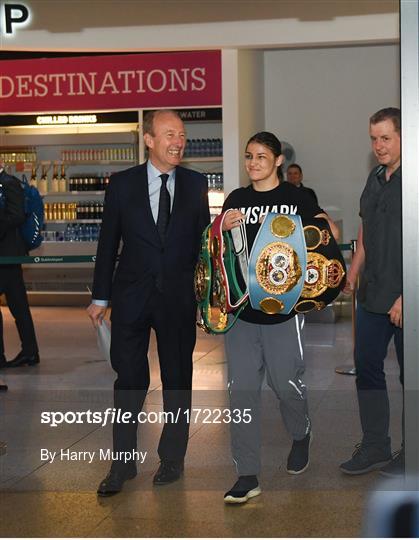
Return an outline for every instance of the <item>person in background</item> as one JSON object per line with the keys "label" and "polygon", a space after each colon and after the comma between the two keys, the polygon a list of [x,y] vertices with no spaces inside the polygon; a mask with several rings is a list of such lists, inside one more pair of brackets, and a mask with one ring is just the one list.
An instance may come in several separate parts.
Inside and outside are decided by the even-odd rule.
{"label": "person in background", "polygon": [[[287,472],[295,475],[303,473],[309,465],[309,448],[312,436],[311,423],[308,413],[306,387],[302,380],[305,367],[304,360],[303,315],[269,315],[247,305],[234,325],[225,336],[225,349],[228,365],[228,385],[231,410],[250,410],[251,422],[230,423],[232,453],[238,476],[238,480],[224,496],[225,503],[244,503],[261,493],[258,478],[261,469],[260,456],[260,406],[262,382],[266,371],[268,384],[277,396],[285,426],[293,441],[286,468]],[[245,222],[249,254],[260,226],[260,216],[270,211],[277,212],[280,206],[282,213],[297,213],[303,218],[319,217],[327,220],[336,239],[339,231],[333,222],[308,193],[289,183],[280,181],[278,171],[285,157],[281,153],[281,144],[275,135],[269,132],[260,132],[250,138],[245,149],[245,167],[251,182],[248,187],[236,189],[226,199],[222,210],[235,209],[226,215],[223,230],[230,230]]]}
{"label": "person in background", "polygon": [[[106,194],[103,219],[97,253],[91,304],[88,313],[95,326],[101,323],[106,311],[107,302],[112,298],[111,361],[117,376],[114,387],[114,407],[130,413],[135,420],[142,409],[150,381],[149,368],[147,355],[151,329],[155,329],[163,392],[164,411],[173,414],[177,421],[165,423],[158,448],[160,466],[153,480],[154,485],[168,484],[180,478],[183,472],[189,429],[185,411],[191,407],[192,355],[196,339],[196,303],[193,284],[195,267],[198,257],[202,232],[210,222],[207,179],[201,174],[179,166],[185,149],[186,137],[184,125],[177,112],[165,110],[148,113],[143,124],[144,140],[150,156],[146,163],[112,175]],[[137,472],[135,460],[125,463],[122,457],[113,461],[110,472],[98,487],[98,496],[109,496],[119,492],[125,481],[136,476]],[[118,455],[137,450],[137,421],[126,424],[115,423],[113,427],[113,449]],[[113,278],[116,258],[121,239],[123,244],[118,267]]]}
{"label": "person in background", "polygon": [[400,371],[400,381],[403,386],[402,282],[401,181],[400,109],[396,108],[386,108],[380,110],[370,118],[369,128],[372,150],[379,164],[370,173],[360,201],[360,216],[362,221],[359,230],[356,251],[347,278],[345,292],[353,292],[360,274],[356,319],[355,350],[356,384],[361,426],[363,435],[361,443],[357,445],[351,459],[340,465],[340,470],[349,475],[359,475],[378,469],[385,475],[396,476],[404,474],[404,424],[402,448],[392,456],[389,432],[389,404],[384,367],[389,342],[393,337]]}
{"label": "person in background", "polygon": [[293,163],[288,166],[287,171],[287,182],[291,183],[297,187],[306,191],[310,196],[314,198],[315,203],[318,204],[317,196],[314,190],[303,185],[302,180],[303,182],[303,174],[302,169],[300,165],[296,163]]}
{"label": "person in background", "polygon": [[[21,350],[13,360],[7,362],[5,355],[3,329],[3,320],[0,309],[0,368],[14,368],[24,366],[32,366],[40,363],[38,346],[23,277],[21,264],[0,264],[0,293],[5,295],[10,312],[14,318],[21,342]],[[0,189],[4,199],[0,205],[0,257],[14,257],[25,256],[27,252],[25,244],[19,229],[20,225],[25,222],[24,205],[24,195],[19,179],[7,174],[2,163],[0,163]]]}

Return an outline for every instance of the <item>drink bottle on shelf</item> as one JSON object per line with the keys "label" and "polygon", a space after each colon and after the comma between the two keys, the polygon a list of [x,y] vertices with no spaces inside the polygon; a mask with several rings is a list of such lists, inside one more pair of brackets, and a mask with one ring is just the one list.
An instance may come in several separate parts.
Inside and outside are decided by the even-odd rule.
{"label": "drink bottle on shelf", "polygon": [[53,167],[53,176],[51,182],[51,192],[54,193],[58,193],[59,191],[59,182],[58,171],[58,167],[59,166],[55,165]]}
{"label": "drink bottle on shelf", "polygon": [[38,188],[38,181],[36,171],[37,171],[37,167],[34,165],[33,164],[32,169],[31,176],[30,185],[36,188]]}
{"label": "drink bottle on shelf", "polygon": [[40,181],[39,179],[38,187],[40,194],[43,195],[47,194],[48,190],[47,165],[42,165],[42,173]]}
{"label": "drink bottle on shelf", "polygon": [[65,173],[65,166],[63,165],[61,165],[61,175],[59,181],[59,192],[63,193],[67,191],[67,179]]}

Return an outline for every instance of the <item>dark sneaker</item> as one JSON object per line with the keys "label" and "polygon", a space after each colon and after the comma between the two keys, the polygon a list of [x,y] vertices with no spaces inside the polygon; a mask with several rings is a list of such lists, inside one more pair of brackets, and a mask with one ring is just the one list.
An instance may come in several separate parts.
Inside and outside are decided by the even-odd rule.
{"label": "dark sneaker", "polygon": [[383,475],[389,477],[399,477],[405,474],[405,453],[403,448],[397,452],[393,454],[391,461],[378,472]]}
{"label": "dark sneaker", "polygon": [[224,496],[224,502],[230,504],[239,504],[247,502],[251,498],[255,497],[261,494],[261,490],[259,486],[258,481],[256,476],[240,476],[238,480],[230,491],[226,492]]}
{"label": "dark sneaker", "polygon": [[344,473],[350,475],[359,475],[380,469],[386,465],[391,461],[391,452],[381,451],[375,448],[363,446],[360,442],[356,447],[351,459],[341,464],[339,468]]}
{"label": "dark sneaker", "polygon": [[312,431],[301,440],[294,440],[291,450],[288,457],[286,470],[290,474],[298,475],[304,472],[307,468],[309,464],[309,450],[312,440]]}

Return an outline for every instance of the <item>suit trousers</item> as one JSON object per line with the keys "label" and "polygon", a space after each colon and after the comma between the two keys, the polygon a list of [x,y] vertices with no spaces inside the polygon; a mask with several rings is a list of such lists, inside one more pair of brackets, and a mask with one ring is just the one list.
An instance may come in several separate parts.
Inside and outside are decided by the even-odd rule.
{"label": "suit trousers", "polygon": [[[137,418],[142,409],[150,383],[148,352],[151,328],[155,330],[162,386],[164,411],[167,415],[163,428],[158,448],[158,453],[161,460],[180,461],[185,457],[189,433],[189,427],[185,410],[191,407],[192,372],[192,355],[196,339],[196,308],[192,306],[185,310],[168,302],[164,295],[155,289],[137,322],[130,324],[122,324],[112,318],[111,343],[111,363],[118,376],[114,385],[114,407],[130,413],[133,420],[128,423],[115,423],[113,427],[113,444],[115,452],[125,452],[137,449]],[[123,462],[114,462],[114,467],[124,467]]]}
{"label": "suit trousers", "polygon": [[355,354],[356,382],[361,425],[363,433],[363,445],[376,447],[390,452],[389,421],[390,414],[388,394],[384,369],[384,362],[390,341],[393,337],[400,371],[400,381],[403,386],[403,331],[391,323],[389,315],[373,313],[368,311],[358,304],[356,318]]}
{"label": "suit trousers", "polygon": [[[16,325],[21,342],[21,347],[24,354],[30,356],[35,355],[38,351],[38,347],[32,318],[29,307],[25,285],[23,280],[22,265],[0,265],[0,292],[5,294],[8,306],[11,313],[15,320]],[[4,354],[3,327],[3,320],[0,310],[0,356]]]}

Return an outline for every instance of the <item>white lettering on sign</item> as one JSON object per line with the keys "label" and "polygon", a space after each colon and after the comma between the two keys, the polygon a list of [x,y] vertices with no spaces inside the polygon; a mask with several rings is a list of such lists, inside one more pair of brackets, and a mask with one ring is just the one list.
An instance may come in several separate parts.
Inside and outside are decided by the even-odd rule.
{"label": "white lettering on sign", "polygon": [[[78,91],[75,93],[78,95],[86,95],[86,93],[93,95],[95,94],[95,78],[98,74],[95,72],[89,72],[88,74],[80,73],[75,74],[78,78]],[[89,79],[86,77],[89,76]]]}
{"label": "white lettering on sign", "polygon": [[34,95],[37,97],[45,97],[48,93],[48,87],[46,83],[48,79],[47,75],[43,74],[37,74],[34,78]]}
{"label": "white lettering on sign", "polygon": [[87,115],[54,115],[38,116],[36,120],[38,125],[52,125],[79,124],[90,124],[97,123],[97,117],[95,114]]}
{"label": "white lettering on sign", "polygon": [[98,93],[99,94],[105,94],[109,93],[106,89],[109,89],[110,93],[115,94],[118,94],[119,92],[114,81],[111,73],[110,72],[106,72],[102,84]]}
{"label": "white lettering on sign", "polygon": [[2,76],[0,76],[0,98],[8,98],[14,95],[15,89],[14,91],[15,86],[14,82],[12,78],[6,75]]}
{"label": "white lettering on sign", "polygon": [[141,70],[125,70],[113,72],[107,71],[103,73],[91,72],[85,73],[81,72],[59,73],[40,73],[36,74],[4,75],[0,75],[0,99],[17,98],[59,96],[74,96],[123,94],[177,92],[201,92],[207,88],[206,68],[197,67],[192,69],[188,68],[153,69],[149,71]]}
{"label": "white lettering on sign", "polygon": [[31,76],[25,75],[19,75],[21,76],[16,76],[18,92],[17,95],[19,97],[32,97],[32,89],[29,89],[29,84],[31,81]]}
{"label": "white lettering on sign", "polygon": [[86,124],[97,123],[97,116],[95,115],[70,115],[69,118],[69,123],[72,124]]}
{"label": "white lettering on sign", "polygon": [[[198,85],[192,82],[191,88],[192,90],[197,91],[201,91],[205,89],[206,85],[206,81],[204,77],[205,77],[206,72],[205,68],[194,68],[192,71],[192,78],[195,81],[201,83]],[[198,76],[198,73],[202,74],[200,75],[202,76]]]}
{"label": "white lettering on sign", "polygon": [[173,69],[169,69],[170,77],[170,83],[169,92],[178,92],[179,88],[183,91],[187,91],[188,87],[188,75],[191,68],[184,68],[180,71],[182,72],[182,77],[177,70]]}
{"label": "white lettering on sign", "polygon": [[123,79],[124,86],[121,93],[131,93],[131,91],[129,85],[129,77],[135,78],[135,71],[129,70],[126,71],[119,71],[118,74],[118,78]]}
{"label": "white lettering on sign", "polygon": [[[147,85],[150,91],[158,93],[162,92],[166,88],[167,84],[167,79],[166,75],[164,71],[159,69],[155,69],[150,72],[147,77]],[[152,79],[155,82],[153,87]],[[160,86],[156,86],[160,83]]]}

